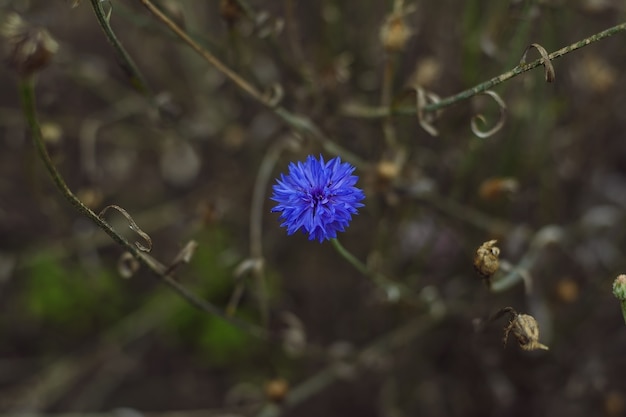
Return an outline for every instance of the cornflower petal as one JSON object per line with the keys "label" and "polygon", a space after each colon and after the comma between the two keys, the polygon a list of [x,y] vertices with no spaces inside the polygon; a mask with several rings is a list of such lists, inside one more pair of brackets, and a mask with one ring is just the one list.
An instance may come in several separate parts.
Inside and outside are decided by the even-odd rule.
{"label": "cornflower petal", "polygon": [[360,202],[365,198],[363,191],[355,186],[359,178],[351,173],[356,169],[348,163],[342,162],[338,156],[326,162],[320,154],[319,160],[310,154],[304,162],[290,163],[287,175],[282,174],[273,187],[273,194],[271,199],[277,203],[271,212],[280,212],[281,226],[286,228],[288,236],[299,230],[309,235],[309,240],[317,240],[321,243],[325,240],[336,238],[338,232],[343,232],[350,222],[353,215],[358,214],[358,209],[364,205]]}

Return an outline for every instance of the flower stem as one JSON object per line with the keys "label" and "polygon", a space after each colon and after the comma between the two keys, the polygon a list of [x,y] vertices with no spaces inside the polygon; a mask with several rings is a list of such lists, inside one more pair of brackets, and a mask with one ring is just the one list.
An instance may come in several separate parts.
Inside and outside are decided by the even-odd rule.
{"label": "flower stem", "polygon": [[358,271],[367,276],[372,276],[372,274],[365,264],[360,261],[341,244],[335,237],[334,239],[331,239],[331,242],[339,254],[358,270]]}
{"label": "flower stem", "polygon": [[360,272],[371,279],[374,284],[384,291],[386,296],[389,301],[397,301],[401,298],[415,298],[411,289],[400,283],[392,281],[383,275],[370,270],[364,263],[359,260],[351,253],[335,238],[330,240],[337,252]]}

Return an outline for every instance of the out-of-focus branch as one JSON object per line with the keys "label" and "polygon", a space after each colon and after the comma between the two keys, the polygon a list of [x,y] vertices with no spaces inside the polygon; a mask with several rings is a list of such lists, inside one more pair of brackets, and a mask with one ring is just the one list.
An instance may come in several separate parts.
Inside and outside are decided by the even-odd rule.
{"label": "out-of-focus branch", "polygon": [[40,125],[37,118],[34,85],[34,76],[28,75],[20,78],[19,84],[23,110],[26,119],[39,155],[52,179],[65,198],[83,215],[88,218],[113,239],[117,243],[129,252],[162,281],[193,306],[204,312],[221,318],[245,330],[252,335],[266,340],[269,336],[262,328],[247,322],[228,316],[220,309],[214,305],[197,297],[185,287],[180,284],[169,275],[165,266],[153,258],[142,252],[122,236],[104,220],[81,202],[69,188],[49,156],[41,132]]}
{"label": "out-of-focus branch", "polygon": [[[443,99],[439,101],[425,105],[422,110],[424,112],[433,112],[450,106],[484,92],[505,81],[544,64],[546,58],[543,57],[529,63],[521,63],[512,69],[493,78],[461,92]],[[407,114],[414,115],[416,111],[415,107],[398,107],[391,109],[387,107],[370,107],[351,104],[343,107],[343,114],[350,117],[371,118],[383,118],[387,117],[391,114]],[[621,32],[626,31],[626,22],[610,28],[548,54],[547,57],[550,61],[583,47]]]}
{"label": "out-of-focus branch", "polygon": [[192,39],[184,29],[183,29],[156,7],[151,0],[139,0],[152,14],[209,63],[228,78],[239,88],[246,93],[256,101],[272,111],[294,130],[300,133],[308,136],[320,142],[323,148],[328,152],[337,155],[341,155],[342,159],[355,165],[361,168],[366,167],[367,163],[360,158],[348,151],[344,149],[322,133],[320,129],[316,126],[307,118],[303,116],[294,114],[272,102],[271,98],[267,98],[262,92],[227,66],[210,52]]}
{"label": "out-of-focus branch", "polygon": [[113,48],[118,58],[120,65],[129,78],[133,86],[141,93],[145,96],[151,95],[150,90],[146,81],[142,74],[130,56],[116,36],[103,9],[101,0],[90,0],[97,19],[107,39]]}

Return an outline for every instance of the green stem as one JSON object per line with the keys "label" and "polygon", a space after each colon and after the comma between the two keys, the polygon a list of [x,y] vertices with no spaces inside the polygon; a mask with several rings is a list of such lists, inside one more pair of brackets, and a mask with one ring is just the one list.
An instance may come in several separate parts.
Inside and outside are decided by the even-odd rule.
{"label": "green stem", "polygon": [[[512,69],[493,78],[461,92],[443,99],[437,102],[426,105],[423,109],[424,112],[433,112],[450,106],[458,102],[465,100],[492,88],[499,84],[523,73],[531,70],[543,64],[543,58],[540,58],[530,63],[521,63]],[[416,111],[415,107],[399,107],[391,110],[385,107],[376,107],[356,106],[352,105],[344,107],[344,114],[348,116],[367,118],[383,118],[388,117],[390,113],[397,114],[407,114],[414,115]],[[625,22],[564,47],[548,55],[549,60],[553,60],[578,49],[626,30],[626,22]]]}
{"label": "green stem", "polygon": [[115,34],[104,11],[100,0],[90,0],[97,19],[107,39],[113,48],[116,54],[121,67],[130,80],[135,89],[145,96],[151,96],[151,92],[145,79],[140,71]]}
{"label": "green stem", "polygon": [[383,290],[390,301],[396,301],[400,298],[414,298],[414,294],[412,293],[411,289],[402,284],[390,280],[381,274],[372,271],[362,262],[358,259],[341,244],[336,238],[335,238],[330,240],[333,246],[340,255],[345,259],[361,273],[371,279],[373,283]]}
{"label": "green stem", "polygon": [[625,323],[626,323],[626,300],[622,300],[621,302],[620,300],[620,305],[622,312]]}
{"label": "green stem", "polygon": [[19,89],[23,112],[30,130],[38,153],[53,181],[64,197],[83,215],[91,220],[117,243],[122,246],[180,296],[196,308],[204,312],[218,317],[245,330],[252,335],[264,339],[268,339],[268,334],[262,328],[241,320],[228,316],[217,307],[210,303],[199,298],[167,274],[166,267],[154,259],[146,255],[117,232],[105,221],[86,206],[73,194],[52,161],[45,146],[37,116],[34,86],[34,76],[26,76],[19,79]]}
{"label": "green stem", "polygon": [[360,261],[341,244],[338,240],[335,238],[330,240],[333,246],[341,256],[345,259],[360,272],[365,275],[371,277],[372,274],[365,264]]}

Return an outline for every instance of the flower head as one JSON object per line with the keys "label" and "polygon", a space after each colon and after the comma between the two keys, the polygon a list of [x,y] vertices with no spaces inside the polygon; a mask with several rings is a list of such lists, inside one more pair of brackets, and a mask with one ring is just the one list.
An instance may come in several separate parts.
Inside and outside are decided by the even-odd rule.
{"label": "flower head", "polygon": [[357,214],[357,208],[364,206],[359,202],[365,198],[363,191],[355,186],[359,177],[351,175],[355,168],[348,163],[343,163],[338,156],[325,163],[322,155],[318,160],[310,154],[304,162],[290,163],[288,175],[281,174],[280,178],[274,186],[272,200],[278,203],[271,212],[281,212],[280,218],[285,221],[280,225],[286,227],[289,235],[301,230],[309,234],[309,240],[317,239],[320,243],[326,239],[336,238],[337,232],[343,232],[351,220],[353,214]]}

